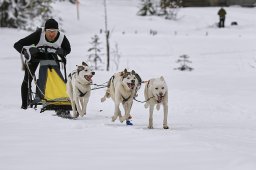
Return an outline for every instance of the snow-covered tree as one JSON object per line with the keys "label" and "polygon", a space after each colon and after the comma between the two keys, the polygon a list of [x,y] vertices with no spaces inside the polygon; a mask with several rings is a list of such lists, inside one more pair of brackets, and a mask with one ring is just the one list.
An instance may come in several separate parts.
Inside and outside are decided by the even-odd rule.
{"label": "snow-covered tree", "polygon": [[18,28],[20,24],[21,25],[24,25],[26,22],[25,17],[26,19],[27,15],[24,11],[28,6],[28,2],[24,1],[12,0],[1,0],[0,3],[0,25],[1,27],[5,27]]}
{"label": "snow-covered tree", "polygon": [[150,15],[154,15],[156,13],[155,9],[151,0],[142,0],[141,7],[137,14],[138,15],[143,16]]}
{"label": "snow-covered tree", "polygon": [[57,0],[61,2],[62,1],[68,1],[73,4],[74,4],[78,1],[80,0]]}
{"label": "snow-covered tree", "polygon": [[0,27],[5,27],[16,28],[25,29],[29,30],[30,29],[34,29],[37,25],[41,26],[46,19],[51,17],[52,15],[52,9],[51,4],[54,0],[0,0]]}
{"label": "snow-covered tree", "polygon": [[152,15],[165,16],[165,20],[166,19],[176,20],[179,8],[182,6],[182,0],[142,0],[141,7],[139,11],[138,10],[137,15],[144,16],[148,15]]}
{"label": "snow-covered tree", "polygon": [[32,17],[36,16],[40,16],[41,14],[42,19],[45,20],[51,17],[52,17],[52,8],[51,3],[52,5],[53,0],[40,0],[36,1],[32,1],[33,3],[31,5],[32,8],[38,8],[37,10],[33,10],[33,12],[31,14]]}
{"label": "snow-covered tree", "polygon": [[92,46],[92,47],[88,49],[88,52],[92,53],[90,55],[89,53],[88,60],[91,64],[94,64],[94,68],[92,69],[99,70],[100,70],[101,66],[100,68],[99,63],[102,63],[102,58],[101,60],[100,54],[101,50],[99,46],[101,44],[99,40],[99,37],[96,35],[95,34],[93,38],[92,36],[92,42],[90,43]]}
{"label": "snow-covered tree", "polygon": [[166,19],[170,19],[173,20],[177,19],[177,16],[178,10],[182,5],[182,1],[180,0],[161,0],[160,3],[160,9],[161,7],[160,15],[164,15]]}

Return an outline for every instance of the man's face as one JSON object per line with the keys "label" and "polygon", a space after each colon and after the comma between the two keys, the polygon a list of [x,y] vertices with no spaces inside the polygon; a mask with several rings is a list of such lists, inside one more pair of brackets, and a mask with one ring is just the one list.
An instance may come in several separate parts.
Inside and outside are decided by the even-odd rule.
{"label": "man's face", "polygon": [[46,29],[45,31],[46,37],[48,41],[53,41],[56,37],[58,33],[58,29]]}

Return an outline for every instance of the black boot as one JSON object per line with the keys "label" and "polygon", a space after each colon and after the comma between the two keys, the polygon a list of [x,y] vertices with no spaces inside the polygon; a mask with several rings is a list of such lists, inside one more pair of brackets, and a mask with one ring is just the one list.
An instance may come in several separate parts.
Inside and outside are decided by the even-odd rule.
{"label": "black boot", "polygon": [[23,81],[21,88],[21,92],[22,104],[21,109],[22,109],[26,110],[28,106],[28,85],[26,81]]}
{"label": "black boot", "polygon": [[22,103],[21,109],[27,110],[25,109],[27,109],[27,105],[23,105]]}

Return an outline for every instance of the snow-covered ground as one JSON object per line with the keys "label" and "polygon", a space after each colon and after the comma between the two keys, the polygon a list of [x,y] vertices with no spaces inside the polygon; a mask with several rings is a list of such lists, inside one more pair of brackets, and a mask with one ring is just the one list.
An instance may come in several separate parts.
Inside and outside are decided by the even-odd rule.
{"label": "snow-covered ground", "polygon": [[[162,109],[154,114],[154,129],[147,129],[148,117],[148,112],[141,103],[134,102],[132,112],[134,126],[128,126],[117,121],[111,122],[114,106],[111,100],[101,103],[100,99],[104,94],[104,89],[93,91],[88,106],[88,112],[85,117],[74,120],[68,120],[53,116],[54,112],[46,112],[42,113],[38,110],[29,109],[25,111],[20,109],[20,87],[23,77],[19,55],[13,48],[14,42],[26,36],[28,32],[11,29],[0,28],[0,42],[1,52],[0,73],[1,77],[0,86],[0,170],[7,170],[97,170],[101,169],[114,170],[120,169],[125,170],[157,169],[194,170],[254,170],[256,166],[256,76],[256,41],[256,8],[249,8],[231,7],[227,8],[226,28],[220,30],[213,25],[218,21],[217,12],[218,8],[184,8],[179,11],[178,21],[171,21],[158,17],[140,17],[136,16],[138,1],[134,0],[108,0],[108,10],[109,28],[111,32],[110,42],[112,48],[118,44],[121,57],[118,71],[128,68],[137,71],[144,80],[164,75],[169,87],[169,130],[162,129],[162,122],[163,118]],[[72,52],[68,57],[68,72],[75,69],[75,65],[87,59],[91,39],[96,33],[100,36],[103,49],[105,45],[104,35],[98,33],[104,28],[104,15],[103,0],[89,0],[80,2],[80,20],[76,20],[76,7],[68,3],[55,4],[55,10],[63,19],[63,26],[72,46]],[[183,54],[189,55],[194,71],[190,72],[181,72],[173,69],[179,66],[176,60]],[[111,62],[111,72],[97,71],[93,82],[99,84],[106,82],[116,70],[115,65]],[[139,93],[138,100],[144,100],[143,94],[144,84]],[[150,29],[158,32],[156,36],[149,35]],[[231,21],[237,21],[239,26],[230,26]]]}

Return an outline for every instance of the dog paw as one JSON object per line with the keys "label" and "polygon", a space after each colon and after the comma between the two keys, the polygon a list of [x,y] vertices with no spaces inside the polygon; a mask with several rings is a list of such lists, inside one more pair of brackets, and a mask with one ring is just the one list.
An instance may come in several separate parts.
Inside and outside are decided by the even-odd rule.
{"label": "dog paw", "polygon": [[107,90],[105,94],[105,95],[108,99],[110,96],[110,89],[107,89]]}
{"label": "dog paw", "polygon": [[102,97],[101,100],[101,102],[104,102],[106,99],[106,97]]}
{"label": "dog paw", "polygon": [[73,113],[72,117],[75,118],[76,118],[80,115],[76,112],[73,112]]}
{"label": "dog paw", "polygon": [[169,129],[168,125],[163,125],[164,130],[165,129]]}
{"label": "dog paw", "polygon": [[118,118],[116,116],[112,116],[112,122],[113,122]]}
{"label": "dog paw", "polygon": [[120,116],[119,119],[121,123],[125,122],[123,121],[126,120],[125,116]]}
{"label": "dog paw", "polygon": [[82,113],[81,115],[80,113],[80,117],[82,117],[86,115],[86,113]]}
{"label": "dog paw", "polygon": [[153,129],[153,125],[148,125],[148,129]]}

